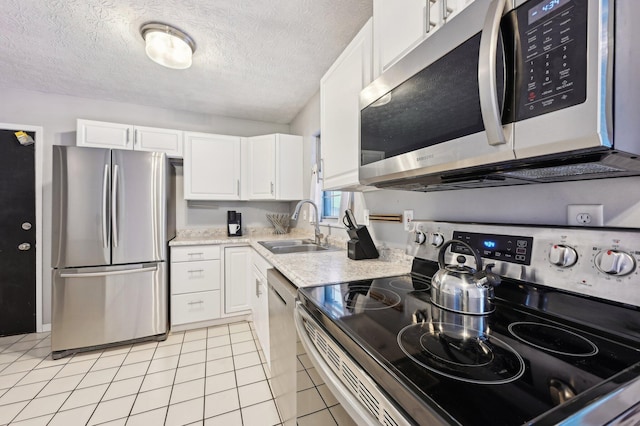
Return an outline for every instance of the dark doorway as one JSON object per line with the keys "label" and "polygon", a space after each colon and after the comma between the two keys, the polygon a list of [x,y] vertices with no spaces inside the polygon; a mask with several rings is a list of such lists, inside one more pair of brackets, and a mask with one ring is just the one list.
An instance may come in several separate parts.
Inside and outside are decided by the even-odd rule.
{"label": "dark doorway", "polygon": [[[25,146],[20,144],[14,133],[21,129],[11,130],[0,129],[0,336],[36,332],[36,239],[35,176],[35,144]],[[35,132],[25,132],[29,135],[35,140]]]}

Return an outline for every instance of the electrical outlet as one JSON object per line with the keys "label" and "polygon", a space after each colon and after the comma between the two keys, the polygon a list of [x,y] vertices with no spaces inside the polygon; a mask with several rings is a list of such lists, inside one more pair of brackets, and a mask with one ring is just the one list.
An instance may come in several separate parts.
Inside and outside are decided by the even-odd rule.
{"label": "electrical outlet", "polygon": [[571,226],[603,226],[604,223],[603,218],[603,205],[600,204],[596,205],[567,205],[567,224]]}
{"label": "electrical outlet", "polygon": [[404,228],[405,231],[409,231],[411,228],[411,222],[413,221],[414,215],[414,211],[412,210],[405,210],[403,214],[403,218]]}
{"label": "electrical outlet", "polygon": [[369,217],[370,213],[369,209],[364,209],[363,212],[363,225],[368,226],[369,226],[370,222]]}

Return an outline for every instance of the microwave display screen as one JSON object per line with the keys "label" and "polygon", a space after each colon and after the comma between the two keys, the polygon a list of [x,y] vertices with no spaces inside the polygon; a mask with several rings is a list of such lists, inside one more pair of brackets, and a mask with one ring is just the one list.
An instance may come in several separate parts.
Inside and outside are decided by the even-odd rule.
{"label": "microwave display screen", "polygon": [[549,0],[530,9],[528,13],[528,24],[530,25],[535,22],[557,9],[566,4],[572,0]]}

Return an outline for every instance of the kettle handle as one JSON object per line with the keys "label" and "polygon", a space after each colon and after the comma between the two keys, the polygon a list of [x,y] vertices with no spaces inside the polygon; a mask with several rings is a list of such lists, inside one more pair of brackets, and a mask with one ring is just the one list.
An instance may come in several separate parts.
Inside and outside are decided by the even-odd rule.
{"label": "kettle handle", "polygon": [[444,259],[446,250],[449,246],[455,243],[460,244],[468,248],[471,253],[473,254],[476,265],[476,270],[481,272],[482,268],[482,260],[478,253],[474,251],[472,247],[468,244],[460,240],[449,240],[442,246],[439,252],[438,259],[439,268],[443,270],[446,266]]}

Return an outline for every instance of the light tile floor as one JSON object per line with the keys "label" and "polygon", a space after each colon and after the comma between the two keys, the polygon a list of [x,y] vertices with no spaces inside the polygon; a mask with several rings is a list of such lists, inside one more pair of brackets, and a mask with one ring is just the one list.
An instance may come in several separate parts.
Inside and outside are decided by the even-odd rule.
{"label": "light tile floor", "polygon": [[[173,333],[163,342],[149,342],[84,353],[57,360],[50,358],[50,333],[38,333],[0,338],[0,425],[32,426],[117,425],[229,425],[262,426],[277,425],[281,422],[274,402],[264,357],[251,323],[241,322],[231,324]],[[302,426],[349,425],[355,424],[324,384],[302,348],[298,345],[298,424]]]}

